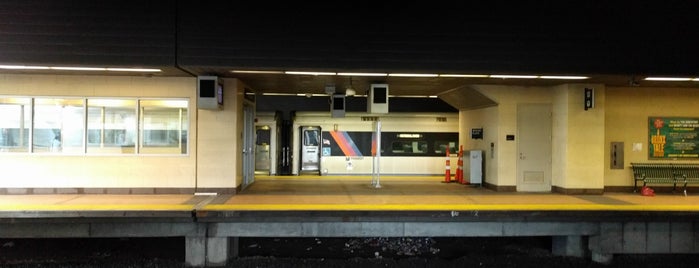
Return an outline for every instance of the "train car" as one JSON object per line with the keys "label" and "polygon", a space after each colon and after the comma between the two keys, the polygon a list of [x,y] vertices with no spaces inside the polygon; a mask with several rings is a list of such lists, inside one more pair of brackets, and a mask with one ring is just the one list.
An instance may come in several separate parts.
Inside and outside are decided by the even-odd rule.
{"label": "train car", "polygon": [[381,174],[410,175],[437,175],[445,173],[445,157],[448,148],[450,153],[456,155],[458,148],[458,113],[391,113],[387,114],[347,113],[343,118],[332,118],[330,112],[297,112],[293,118],[292,174],[309,173],[324,175],[367,175],[372,173],[373,157],[376,151],[375,129],[377,122],[381,122],[380,170]]}

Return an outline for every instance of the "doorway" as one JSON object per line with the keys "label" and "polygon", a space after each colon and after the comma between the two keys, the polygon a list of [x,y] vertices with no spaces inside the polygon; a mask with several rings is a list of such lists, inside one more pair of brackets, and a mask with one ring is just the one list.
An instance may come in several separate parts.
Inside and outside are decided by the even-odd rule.
{"label": "doorway", "polygon": [[518,134],[517,151],[518,155],[517,168],[517,181],[516,190],[519,192],[550,192],[552,188],[551,183],[551,172],[552,174],[551,161],[552,148],[551,139],[552,131],[551,108],[551,104],[519,104],[517,108],[517,124]]}
{"label": "doorway", "polygon": [[255,109],[253,105],[246,103],[243,106],[243,115],[244,119],[243,132],[242,163],[242,168],[243,176],[242,189],[254,182],[255,163],[255,127],[254,123],[255,113]]}

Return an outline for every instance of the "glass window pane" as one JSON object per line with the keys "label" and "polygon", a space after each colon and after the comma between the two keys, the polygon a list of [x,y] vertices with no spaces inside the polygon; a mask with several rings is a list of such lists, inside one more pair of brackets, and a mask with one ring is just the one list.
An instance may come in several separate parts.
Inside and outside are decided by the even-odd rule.
{"label": "glass window pane", "polygon": [[84,111],[83,99],[35,98],[34,117],[33,152],[58,152],[79,153],[83,153],[83,137],[84,125],[83,121]]}
{"label": "glass window pane", "polygon": [[0,98],[0,152],[29,152],[29,129],[31,125],[31,104],[30,98],[16,98],[9,97],[5,98]]}
{"label": "glass window pane", "polygon": [[136,100],[118,99],[88,99],[88,114],[87,153],[125,153],[130,154],[135,153],[135,146],[137,134],[136,129],[136,123],[137,119],[136,112]]}
{"label": "glass window pane", "polygon": [[143,100],[140,102],[142,121],[141,146],[139,149],[141,153],[148,154],[186,154],[187,150],[188,128],[189,124],[188,119],[188,101],[184,100]]}
{"label": "glass window pane", "polygon": [[391,152],[398,154],[423,154],[427,153],[427,141],[402,140],[398,140],[391,143]]}
{"label": "glass window pane", "polygon": [[453,141],[436,141],[434,147],[435,153],[440,154],[446,154],[447,147],[449,150],[449,154],[454,154],[458,153],[456,146],[457,142]]}

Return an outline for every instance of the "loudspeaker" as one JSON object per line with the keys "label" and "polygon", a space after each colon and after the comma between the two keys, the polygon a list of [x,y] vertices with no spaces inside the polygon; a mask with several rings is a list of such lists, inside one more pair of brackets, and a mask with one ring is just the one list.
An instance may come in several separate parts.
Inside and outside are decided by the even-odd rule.
{"label": "loudspeaker", "polygon": [[197,76],[197,104],[199,109],[218,110],[223,109],[223,84],[221,80],[216,76]]}
{"label": "loudspeaker", "polygon": [[345,117],[345,95],[339,94],[333,94],[331,98],[331,117],[336,118],[341,118]]}
{"label": "loudspeaker", "polygon": [[367,108],[367,113],[388,113],[389,101],[389,88],[388,84],[371,84],[368,96],[367,103],[368,107]]}
{"label": "loudspeaker", "polygon": [[585,88],[584,93],[584,109],[587,110],[594,107],[594,89],[589,88]]}

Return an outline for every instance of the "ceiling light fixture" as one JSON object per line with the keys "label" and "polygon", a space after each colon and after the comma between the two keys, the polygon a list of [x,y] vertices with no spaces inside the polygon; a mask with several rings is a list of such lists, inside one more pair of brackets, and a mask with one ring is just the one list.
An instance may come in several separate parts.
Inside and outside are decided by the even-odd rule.
{"label": "ceiling light fixture", "polygon": [[491,75],[488,77],[493,78],[500,78],[504,79],[508,78],[523,79],[534,79],[539,77],[540,76],[530,75]]}
{"label": "ceiling light fixture", "polygon": [[410,73],[389,73],[388,76],[391,77],[437,77],[440,75],[436,74],[428,74]]}
{"label": "ceiling light fixture", "polygon": [[389,75],[386,73],[360,73],[342,72],[338,72],[337,75],[342,76],[362,76],[381,77]]}
{"label": "ceiling light fixture", "polygon": [[327,76],[336,75],[336,73],[334,72],[314,72],[296,71],[287,71],[283,72],[286,74],[297,75],[308,75],[319,76],[323,75]]}
{"label": "ceiling light fixture", "polygon": [[692,78],[678,77],[647,77],[643,80],[652,81],[689,81],[693,80]]}
{"label": "ceiling light fixture", "polygon": [[585,76],[539,76],[539,78],[544,79],[556,79],[573,80],[580,80],[589,79],[589,77]]}
{"label": "ceiling light fixture", "polygon": [[107,71],[129,72],[160,72],[163,70],[159,69],[143,68],[106,68]]}
{"label": "ceiling light fixture", "polygon": [[233,70],[230,72],[235,73],[240,73],[259,74],[284,74],[284,72],[280,71],[273,71],[255,70]]}
{"label": "ceiling light fixture", "polygon": [[23,70],[42,70],[49,69],[49,67],[45,66],[33,66],[13,65],[0,65],[0,69],[4,69]]}
{"label": "ceiling light fixture", "polygon": [[488,75],[470,74],[439,74],[439,77],[443,77],[460,78],[485,78],[489,77]]}

